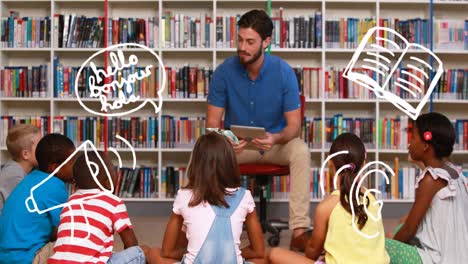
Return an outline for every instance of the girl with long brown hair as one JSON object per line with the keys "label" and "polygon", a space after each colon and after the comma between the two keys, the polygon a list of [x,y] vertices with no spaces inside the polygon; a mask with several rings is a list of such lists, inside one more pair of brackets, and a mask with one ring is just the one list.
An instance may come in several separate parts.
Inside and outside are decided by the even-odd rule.
{"label": "girl with long brown hair", "polygon": [[[229,141],[223,136],[215,132],[211,132],[200,137],[194,147],[187,171],[189,183],[186,187],[178,191],[164,237],[162,248],[152,248],[148,263],[172,263],[180,261],[184,264],[201,263],[215,263],[238,264],[245,263],[244,259],[256,263],[263,263],[264,253],[264,244],[262,230],[256,214],[254,201],[250,192],[241,187],[239,171],[235,153]],[[240,237],[244,222],[246,226],[247,232],[251,245],[240,250]],[[181,246],[180,240],[186,236],[186,247]]]}

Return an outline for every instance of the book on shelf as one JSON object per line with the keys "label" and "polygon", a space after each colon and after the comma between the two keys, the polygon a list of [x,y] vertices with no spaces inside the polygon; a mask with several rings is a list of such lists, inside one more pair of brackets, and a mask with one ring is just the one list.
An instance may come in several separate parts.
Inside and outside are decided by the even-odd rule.
{"label": "book on shelf", "polygon": [[347,49],[357,48],[358,45],[362,39],[363,36],[368,30],[376,25],[376,22],[374,18],[341,18],[337,19],[327,19],[325,22],[325,38],[326,48]]}
{"label": "book on shelf", "polygon": [[[54,68],[53,72],[54,76],[54,97],[59,98],[65,98],[76,97],[77,90],[80,98],[89,98],[91,93],[90,88],[90,78],[94,78],[96,81],[95,86],[103,87],[105,83],[105,78],[96,78],[96,72],[90,67],[83,67],[76,83],[78,87],[75,87],[75,82],[80,66],[66,66],[60,63],[59,57],[55,56],[54,59]],[[141,79],[138,77],[132,85],[131,93],[126,89],[113,90],[107,94],[108,98],[117,98],[120,90],[126,98],[133,96],[142,98],[156,98],[159,87],[159,68],[155,67],[152,67],[148,70],[151,74]],[[145,67],[137,67],[134,66],[116,70],[114,74],[108,78],[108,83],[112,83],[114,82],[121,83],[122,78],[125,79],[136,72],[143,72],[147,70]],[[105,69],[102,67],[96,67],[98,72]],[[113,85],[114,88],[119,86],[117,85]],[[110,68],[114,71],[115,68]]]}
{"label": "book on shelf", "polygon": [[36,66],[8,66],[0,67],[0,97],[24,97],[43,98],[47,96],[47,92],[49,85],[49,72],[50,68],[49,63]]}
{"label": "book on shelf", "polygon": [[404,115],[405,116],[389,117],[380,117],[378,123],[380,134],[379,138],[378,143],[380,149],[385,149],[406,150],[408,145],[411,141],[412,135],[412,130],[413,124],[412,120],[408,119],[408,116]]}
{"label": "book on shelf", "polygon": [[0,121],[0,146],[5,148],[6,144],[6,138],[8,134],[8,130],[15,125],[20,124],[30,124],[39,128],[42,136],[43,136],[49,133],[50,125],[51,121],[49,116],[20,116],[2,115]]}
{"label": "book on shelf", "polygon": [[[127,144],[116,138],[117,134],[125,139],[135,148],[156,148],[158,143],[158,121],[156,117],[111,117],[107,118],[107,132],[108,146],[116,148],[128,148]],[[53,121],[52,130],[54,132],[63,134],[70,138],[77,146],[86,140],[92,141],[95,146],[100,148],[104,148],[104,118],[93,116],[55,116]]]}
{"label": "book on shelf", "polygon": [[309,147],[310,148],[317,149],[321,149],[322,147],[322,121],[321,117],[304,117],[303,123],[301,127],[301,136],[300,136],[306,143]]}
{"label": "book on shelf", "polygon": [[162,148],[192,148],[195,144],[196,140],[202,135],[205,134],[206,121],[204,116],[202,117],[176,117],[168,115],[162,115],[161,124],[161,140]]}
{"label": "book on shelf", "polygon": [[459,120],[455,120],[454,129],[455,127],[456,135],[456,139],[454,149],[461,150],[468,150],[468,120],[464,119],[457,119]]}
{"label": "book on shelf", "polygon": [[166,67],[166,74],[167,78],[166,87],[163,93],[163,98],[206,98],[208,94],[210,81],[213,75],[213,69],[210,67],[201,67],[203,66],[185,64],[182,67],[178,66],[172,66]]}
{"label": "book on shelf", "polygon": [[[333,66],[328,67],[324,74],[324,84],[322,84],[322,67],[305,67],[297,66],[293,68],[299,85],[300,93],[309,99],[320,99],[318,98],[334,99],[338,98],[343,99],[375,99],[375,94],[357,83],[349,81],[343,77],[344,68],[340,68]],[[377,79],[376,73],[368,69],[360,68],[355,68],[355,71],[368,76],[373,79]],[[324,92],[321,90],[323,86]]]}
{"label": "book on shelf", "polygon": [[[334,67],[330,67],[325,73],[324,97],[327,98],[354,99],[375,99],[375,96],[373,92],[363,87],[357,83],[349,81],[346,77],[345,79],[343,75],[345,68],[338,69]],[[368,76],[373,79],[377,79],[376,73],[368,69],[360,68],[355,68],[354,70],[359,73]]]}
{"label": "book on shelf", "polygon": [[[327,19],[325,22],[325,42],[327,48],[342,49],[356,49],[366,33],[373,27],[378,26],[388,28],[394,30],[399,33],[410,42],[419,44],[426,47],[429,47],[429,19],[421,18],[404,19],[404,20],[397,18],[380,18],[377,24],[375,17],[361,18],[343,17],[345,18]],[[379,37],[392,40],[402,48],[406,47],[405,43],[388,31],[381,31]],[[383,47],[393,49],[393,47],[388,42],[383,42],[379,44]],[[369,44],[376,43],[376,38],[374,37],[369,42]]]}
{"label": "book on shelf", "polygon": [[165,11],[161,20],[161,34],[162,38],[161,43],[162,48],[211,48],[213,41],[212,31],[213,23],[213,19],[208,14],[204,13],[197,17],[190,16],[179,13],[175,14],[171,11]]}
{"label": "book on shelf", "polygon": [[108,31],[108,46],[121,43],[136,43],[144,45],[150,48],[157,48],[159,41],[159,21],[158,17],[139,18],[130,18],[114,17],[108,19],[108,29],[104,28],[105,24],[104,17],[88,17],[84,15],[79,15],[73,13],[69,14],[54,14],[54,47],[59,48],[100,48],[104,47],[104,30]]}
{"label": "book on shelf", "polygon": [[109,18],[108,27],[108,46],[109,46],[121,43],[136,43],[144,45],[150,48],[159,48],[159,17],[137,18],[130,18],[114,17],[113,19]]}
{"label": "book on shelf", "polygon": [[159,198],[159,186],[158,167],[149,167],[141,166],[134,169],[125,167],[118,169],[117,178],[114,188],[114,194],[122,198]]}
{"label": "book on shelf", "polygon": [[54,48],[100,48],[104,47],[104,17],[88,17],[84,15],[78,15],[74,13],[68,14],[54,14]]}
{"label": "book on shelf", "polygon": [[339,113],[341,114],[336,114],[332,117],[325,117],[325,130],[326,148],[330,147],[334,139],[339,135],[343,133],[353,133],[357,135],[362,141],[367,148],[375,148],[376,137],[376,133],[375,120],[374,118],[348,117],[343,117],[343,114]]}
{"label": "book on shelf", "polygon": [[436,85],[433,92],[433,99],[458,100],[468,100],[468,69],[445,69],[440,79]]}
{"label": "book on shelf", "polygon": [[434,39],[433,41],[434,45],[434,49],[445,50],[457,50],[461,51],[464,50],[468,50],[468,20],[444,19],[436,19],[434,22],[434,31],[433,35]]}
{"label": "book on shelf", "polygon": [[216,48],[235,48],[237,47],[236,43],[238,34],[238,28],[237,24],[241,16],[240,14],[230,16],[216,16]]}
{"label": "book on shelf", "polygon": [[281,7],[276,12],[276,16],[272,16],[273,27],[274,27],[272,36],[271,45],[272,48],[322,48],[322,15],[320,11],[314,11],[309,14],[290,16],[292,15],[284,15],[285,9]]}
{"label": "book on shelf", "polygon": [[51,24],[50,17],[21,17],[18,11],[10,11],[8,17],[0,17],[0,48],[46,48],[51,47],[50,42],[50,38]]}
{"label": "book on shelf", "polygon": [[307,98],[311,99],[315,99],[322,98],[322,94],[321,90],[322,84],[322,71],[321,67],[305,67],[297,66],[292,68],[296,75],[298,81],[300,92],[303,95]]}
{"label": "book on shelf", "polygon": [[160,198],[174,198],[176,195],[178,190],[183,187],[187,186],[188,182],[187,173],[186,167],[182,166],[164,166],[161,170],[161,185]]}

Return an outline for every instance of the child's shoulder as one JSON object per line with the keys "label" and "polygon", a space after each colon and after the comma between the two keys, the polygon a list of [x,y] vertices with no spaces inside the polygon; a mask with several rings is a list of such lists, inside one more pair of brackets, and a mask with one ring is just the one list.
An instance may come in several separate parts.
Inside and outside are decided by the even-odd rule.
{"label": "child's shoulder", "polygon": [[340,196],[338,195],[329,195],[321,201],[318,205],[316,210],[321,213],[324,214],[331,214],[332,211],[335,207],[340,201]]}
{"label": "child's shoulder", "polygon": [[70,196],[70,200],[94,201],[103,201],[115,207],[121,204],[123,204],[123,200],[119,197],[109,192],[106,192],[99,189],[78,189]]}
{"label": "child's shoulder", "polygon": [[416,188],[418,188],[421,181],[426,180],[436,181],[436,180],[440,179],[444,180],[448,182],[452,180],[450,174],[446,169],[442,168],[436,168],[429,166],[427,166],[420,174],[416,179]]}
{"label": "child's shoulder", "polygon": [[186,196],[190,197],[194,194],[193,193],[192,189],[184,188],[180,188],[177,192],[177,197],[181,196],[184,197],[188,197]]}

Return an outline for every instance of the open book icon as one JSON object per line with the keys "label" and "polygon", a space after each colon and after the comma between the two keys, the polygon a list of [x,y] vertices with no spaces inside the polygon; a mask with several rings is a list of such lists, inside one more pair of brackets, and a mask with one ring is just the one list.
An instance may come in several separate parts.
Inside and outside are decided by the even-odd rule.
{"label": "open book icon", "polygon": [[[386,99],[402,111],[415,120],[428,100],[435,86],[438,82],[443,72],[443,66],[442,62],[433,52],[421,45],[414,43],[409,43],[407,39],[394,30],[383,27],[374,27],[369,30],[363,38],[348,65],[343,73],[344,77],[363,86],[364,87],[373,91],[377,97]],[[408,94],[410,99],[420,99],[419,103],[415,108],[398,94],[391,90],[391,86]],[[380,82],[371,77],[357,69],[364,69],[369,70],[377,77]],[[408,52],[411,50],[418,50],[418,53]],[[365,48],[370,48],[369,52],[364,51]],[[432,67],[430,62],[433,59]],[[392,36],[392,38],[388,37],[383,36]]]}

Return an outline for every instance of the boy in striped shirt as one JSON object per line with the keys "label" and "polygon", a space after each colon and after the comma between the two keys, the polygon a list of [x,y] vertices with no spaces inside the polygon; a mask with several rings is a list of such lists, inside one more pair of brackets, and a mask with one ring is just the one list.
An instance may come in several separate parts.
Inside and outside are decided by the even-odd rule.
{"label": "boy in striped shirt", "polygon": [[[121,199],[111,193],[111,181],[115,182],[116,173],[111,161],[105,153],[89,151],[81,155],[74,164],[73,169],[77,191],[70,196],[67,205],[61,213],[57,240],[54,247],[54,255],[50,257],[48,263],[110,263],[115,264],[119,263],[146,264],[145,252],[149,249],[145,246],[139,246],[124,203]],[[124,244],[124,250],[113,254],[113,235],[115,231],[119,234]]]}

